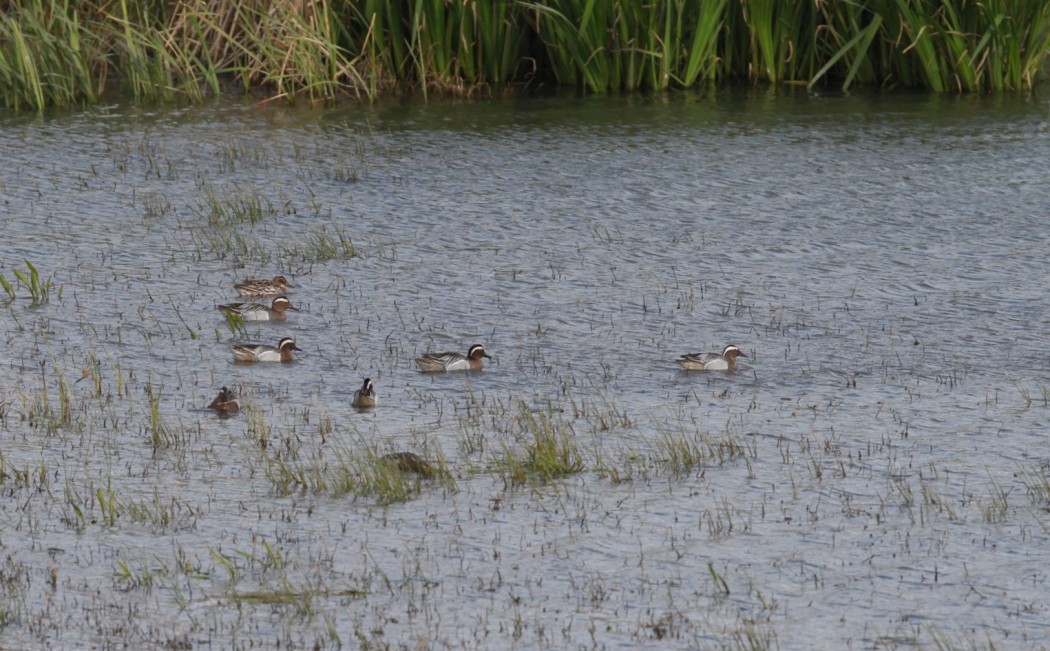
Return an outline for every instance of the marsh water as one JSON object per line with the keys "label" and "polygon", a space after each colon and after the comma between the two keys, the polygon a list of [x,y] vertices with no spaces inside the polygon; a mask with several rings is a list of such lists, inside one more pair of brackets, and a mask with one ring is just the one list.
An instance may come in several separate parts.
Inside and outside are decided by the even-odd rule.
{"label": "marsh water", "polygon": [[[0,116],[0,270],[16,297],[1,293],[0,436],[0,648],[854,648],[1042,648],[1050,646],[1050,268],[1050,102],[1039,97],[833,96],[730,90],[654,98],[543,98],[313,107],[238,102],[190,108],[113,105],[64,114]],[[214,306],[239,300],[232,283],[281,274],[293,284],[287,321],[230,327]],[[449,470],[443,479],[392,478],[404,491],[393,495],[374,475],[377,455],[411,450]],[[422,374],[412,360],[424,351],[465,350],[481,342],[493,358],[481,373]],[[304,351],[290,364],[234,364],[229,345],[246,341],[272,344],[292,335]],[[673,360],[682,353],[719,350],[732,342],[746,352],[737,373],[682,372]],[[543,431],[555,432],[571,468],[553,477],[528,464]],[[223,419],[204,409],[224,384],[240,396],[242,412]],[[27,261],[52,285],[38,306],[13,271],[28,272]],[[365,376],[374,379],[380,406],[360,413],[349,402]]]}

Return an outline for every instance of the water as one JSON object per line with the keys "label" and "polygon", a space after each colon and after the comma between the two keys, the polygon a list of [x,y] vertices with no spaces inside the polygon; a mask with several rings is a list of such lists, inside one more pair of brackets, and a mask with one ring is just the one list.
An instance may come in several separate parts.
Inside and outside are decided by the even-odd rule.
{"label": "water", "polygon": [[[1048,647],[1047,326],[1048,103],[1038,98],[941,98],[922,95],[814,97],[726,91],[712,97],[544,99],[318,108],[232,104],[182,109],[106,107],[63,115],[0,117],[0,208],[6,229],[0,271],[10,282],[27,259],[55,283],[49,304],[33,308],[24,287],[0,314],[8,356],[0,370],[3,440],[1,646],[30,648],[322,646],[424,648],[888,648],[995,644],[996,648]],[[330,484],[341,464],[354,472],[367,454],[398,450],[446,460],[452,479],[421,483],[403,503]],[[528,413],[560,423],[577,447],[585,470],[562,479],[514,484],[505,459],[532,446]],[[234,281],[287,274],[299,312],[234,337],[213,306],[235,300]],[[465,350],[481,342],[495,358],[484,373],[423,376],[411,360],[425,350]],[[233,365],[228,345],[242,339],[272,344],[289,334],[305,349],[293,365]],[[720,349],[732,342],[749,355],[736,374],[683,373],[672,362],[680,353]],[[313,237],[352,237],[358,256],[321,262],[309,251]],[[237,388],[248,408],[227,420],[203,410],[222,384]],[[212,206],[260,205],[258,223],[211,221]],[[364,376],[375,380],[381,406],[361,414],[348,405]],[[669,441],[692,442],[707,455],[698,467],[675,466]],[[302,473],[290,486],[281,467]]]}

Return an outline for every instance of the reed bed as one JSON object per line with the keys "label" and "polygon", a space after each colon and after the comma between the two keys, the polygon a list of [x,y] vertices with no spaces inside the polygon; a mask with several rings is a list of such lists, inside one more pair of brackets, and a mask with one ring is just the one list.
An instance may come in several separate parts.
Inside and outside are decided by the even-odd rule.
{"label": "reed bed", "polygon": [[141,101],[198,101],[231,90],[264,94],[270,99],[331,100],[349,95],[367,99],[407,91],[467,95],[523,86],[560,85],[591,92],[624,92],[681,89],[737,80],[846,88],[856,85],[923,88],[938,92],[1024,91],[1033,88],[1050,52],[1050,1],[996,0],[879,0],[869,3],[754,0],[678,0],[654,3],[641,0],[547,0],[511,2],[478,2],[470,0],[324,0],[315,4],[280,0],[244,3],[214,0],[138,4],[120,0],[14,0],[0,17],[0,87],[7,107],[31,110],[96,102],[114,84]]}

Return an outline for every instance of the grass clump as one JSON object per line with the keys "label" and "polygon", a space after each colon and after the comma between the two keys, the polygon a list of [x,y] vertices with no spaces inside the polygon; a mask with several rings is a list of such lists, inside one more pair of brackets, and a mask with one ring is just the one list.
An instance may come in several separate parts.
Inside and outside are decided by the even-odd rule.
{"label": "grass clump", "polygon": [[150,444],[155,454],[159,450],[174,448],[181,443],[178,429],[169,425],[163,418],[160,411],[160,391],[148,385],[146,389],[149,403],[149,416],[146,428]]}
{"label": "grass clump", "polygon": [[[265,473],[278,495],[308,493],[329,495],[335,497],[347,494],[373,498],[380,504],[391,504],[410,500],[420,492],[426,481],[438,480],[446,487],[454,490],[455,486],[442,455],[430,460],[411,454],[390,455],[382,453],[371,443],[363,443],[357,451],[344,446],[335,446],[333,458],[306,461],[279,454],[266,455]],[[398,457],[410,457],[419,461],[411,467],[398,462]],[[427,471],[421,471],[419,467],[425,467]]]}
{"label": "grass clump", "polygon": [[233,192],[227,193],[220,193],[210,186],[205,191],[205,195],[197,207],[197,213],[205,217],[210,227],[230,227],[244,224],[255,225],[267,217],[274,216],[279,212],[271,202],[263,197],[258,192],[235,188]]}
{"label": "grass clump", "polygon": [[699,430],[694,434],[687,434],[684,430],[670,431],[657,424],[656,426],[660,434],[657,444],[656,458],[658,463],[664,466],[675,476],[683,476],[709,465],[724,465],[739,459],[748,460],[748,456],[755,456],[755,450],[733,440],[728,432],[721,438],[713,438],[707,431]]}
{"label": "grass clump", "polygon": [[543,411],[534,412],[523,401],[519,401],[517,414],[515,418],[517,425],[530,440],[524,450],[504,449],[504,455],[497,465],[505,482],[510,485],[522,485],[531,477],[544,483],[579,473],[584,469],[583,459],[570,424],[558,417],[554,409],[550,407]]}
{"label": "grass clump", "polygon": [[271,258],[271,253],[264,243],[254,233],[244,233],[238,230],[223,228],[214,229],[205,227],[194,231],[193,235],[196,247],[194,254],[197,260],[215,260],[230,261],[238,266],[242,266],[249,262],[264,264],[268,263]]}
{"label": "grass clump", "polygon": [[287,247],[282,246],[281,253],[284,259],[305,262],[314,262],[319,263],[334,260],[348,260],[356,257],[356,249],[349,235],[341,227],[335,226],[331,235],[326,229],[309,234],[305,240],[296,241]]}
{"label": "grass clump", "polygon": [[700,444],[693,438],[680,433],[673,433],[662,429],[658,442],[658,449],[660,453],[660,459],[673,475],[680,476],[691,473],[694,469],[699,468],[707,464],[710,456],[706,446]]}
{"label": "grass clump", "polygon": [[1030,469],[1021,467],[1016,474],[1026,488],[1026,492],[1033,506],[1039,506],[1046,509],[1050,509],[1050,477],[1045,469],[1036,468]]}
{"label": "grass clump", "polygon": [[[16,269],[12,270],[18,284],[24,287],[29,293],[32,300],[32,305],[37,306],[44,305],[50,301],[50,295],[53,284],[52,278],[42,279],[38,270],[29,260],[25,259],[26,271]],[[16,288],[0,273],[0,286],[12,301],[17,297]]]}

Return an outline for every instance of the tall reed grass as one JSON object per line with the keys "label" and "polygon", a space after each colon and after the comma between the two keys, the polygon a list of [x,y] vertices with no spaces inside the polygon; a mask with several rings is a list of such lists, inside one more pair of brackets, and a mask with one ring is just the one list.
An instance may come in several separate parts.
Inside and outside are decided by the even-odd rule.
{"label": "tall reed grass", "polygon": [[9,0],[0,14],[0,89],[7,107],[32,109],[94,102],[114,83],[140,100],[200,100],[232,89],[286,99],[331,100],[348,94],[368,98],[407,90],[467,94],[538,83],[566,85],[590,92],[665,90],[734,80],[848,87],[856,84],[926,88],[939,92],[1029,90],[1034,86],[1050,50],[1050,0],[874,0],[865,3],[812,0],[408,0],[252,0],[185,0],[175,3],[138,3],[127,0]]}

